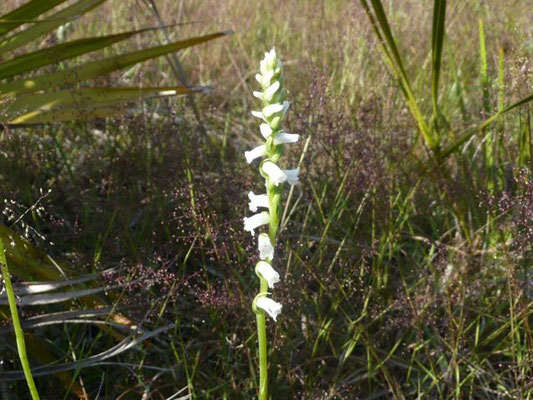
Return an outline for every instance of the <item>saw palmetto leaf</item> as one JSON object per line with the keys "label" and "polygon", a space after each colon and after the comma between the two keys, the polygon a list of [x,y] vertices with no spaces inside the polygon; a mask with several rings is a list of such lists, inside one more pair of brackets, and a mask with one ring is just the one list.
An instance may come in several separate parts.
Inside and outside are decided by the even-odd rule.
{"label": "saw palmetto leaf", "polygon": [[58,12],[51,15],[47,18],[39,21],[29,27],[6,38],[0,38],[0,53],[15,49],[29,43],[43,35],[47,34],[67,22],[78,18],[106,1],[107,0],[80,0],[75,3],[65,8]]}
{"label": "saw palmetto leaf", "polygon": [[[67,121],[75,119],[80,120],[87,120],[122,114],[124,110],[124,104],[156,97],[164,97],[196,93],[205,89],[203,88],[188,88],[180,86],[172,86],[170,87],[154,87],[142,88],[132,87],[110,88],[85,88],[33,94],[27,94],[19,96],[7,106],[4,112],[9,118],[8,124],[12,126],[30,124]],[[32,110],[23,113],[19,110]]]}

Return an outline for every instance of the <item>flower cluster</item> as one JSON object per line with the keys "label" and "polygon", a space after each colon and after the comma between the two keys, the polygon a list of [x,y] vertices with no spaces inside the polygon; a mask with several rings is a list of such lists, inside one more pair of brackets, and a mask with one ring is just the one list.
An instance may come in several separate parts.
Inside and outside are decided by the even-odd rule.
{"label": "flower cluster", "polygon": [[252,111],[252,115],[261,120],[260,132],[264,139],[263,143],[249,151],[245,152],[245,157],[248,163],[261,158],[260,173],[265,178],[266,194],[256,194],[249,192],[249,210],[257,214],[244,218],[244,229],[254,236],[256,229],[264,225],[268,225],[268,233],[259,233],[258,238],[258,248],[261,261],[257,263],[255,270],[261,281],[261,291],[254,301],[253,308],[257,313],[259,308],[269,314],[275,321],[283,306],[269,298],[267,290],[279,282],[279,275],[272,266],[274,255],[274,245],[279,222],[279,210],[283,183],[294,185],[298,183],[299,169],[282,169],[278,165],[285,144],[294,143],[298,141],[300,135],[282,132],[280,127],[289,107],[289,102],[285,100],[285,92],[283,85],[282,65],[273,48],[260,62],[260,73],[256,74],[256,79],[260,84],[262,91],[254,91],[254,96],[261,100],[263,107],[261,111]]}

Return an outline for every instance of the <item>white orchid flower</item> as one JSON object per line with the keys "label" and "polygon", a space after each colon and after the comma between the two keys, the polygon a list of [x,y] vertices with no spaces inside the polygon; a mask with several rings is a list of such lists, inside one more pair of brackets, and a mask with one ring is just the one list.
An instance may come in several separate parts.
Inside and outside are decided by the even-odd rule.
{"label": "white orchid flower", "polygon": [[275,135],[274,140],[274,144],[277,145],[291,143],[296,143],[299,139],[299,135],[297,134],[293,134],[282,132],[280,132]]}
{"label": "white orchid flower", "polygon": [[291,185],[295,185],[299,182],[298,178],[299,172],[299,168],[288,170],[283,170],[279,168],[276,164],[270,161],[266,161],[261,165],[263,170],[269,177],[276,186],[277,186],[281,183],[287,182]]}
{"label": "white orchid flower", "polygon": [[265,145],[261,145],[256,147],[251,150],[244,152],[247,163],[249,164],[254,160],[258,158],[263,157],[267,155],[266,147]]}
{"label": "white orchid flower", "polygon": [[263,100],[268,102],[272,101],[274,96],[280,87],[280,81],[276,81],[266,89],[263,93],[262,98]]}
{"label": "white orchid flower", "polygon": [[266,123],[262,123],[260,126],[260,131],[263,137],[266,139],[270,136],[273,132],[272,128]]}
{"label": "white orchid flower", "polygon": [[255,195],[251,190],[248,194],[248,196],[250,200],[249,205],[249,209],[253,212],[257,212],[258,207],[268,208],[269,204],[268,195],[264,194],[259,195]]}
{"label": "white orchid flower", "polygon": [[267,118],[268,118],[275,114],[283,111],[284,110],[284,106],[283,104],[273,103],[275,104],[270,104],[264,107],[262,111],[263,115]]}
{"label": "white orchid flower", "polygon": [[266,122],[266,120],[263,115],[261,111],[251,111],[252,116],[256,117],[260,119],[261,119]]}
{"label": "white orchid flower", "polygon": [[259,261],[257,264],[255,269],[258,274],[265,279],[268,283],[269,288],[273,288],[280,280],[280,277],[277,271],[275,271],[271,265],[267,262],[263,261]]}
{"label": "white orchid flower", "polygon": [[243,219],[244,225],[244,230],[250,232],[253,237],[255,234],[255,229],[260,226],[269,224],[270,220],[270,217],[268,212],[265,211],[260,213],[252,215],[251,217],[246,217]]}
{"label": "white orchid flower", "polygon": [[291,185],[297,185],[299,182],[299,168],[294,169],[288,170],[283,170],[283,171],[287,177],[287,182]]}
{"label": "white orchid flower", "polygon": [[263,260],[272,260],[274,256],[274,248],[270,240],[269,235],[265,233],[261,233],[258,238],[258,247],[260,254],[260,259]]}
{"label": "white orchid flower", "polygon": [[271,299],[263,296],[258,298],[256,302],[256,306],[263,310],[267,313],[276,321],[277,316],[281,313],[282,309],[282,305]]}

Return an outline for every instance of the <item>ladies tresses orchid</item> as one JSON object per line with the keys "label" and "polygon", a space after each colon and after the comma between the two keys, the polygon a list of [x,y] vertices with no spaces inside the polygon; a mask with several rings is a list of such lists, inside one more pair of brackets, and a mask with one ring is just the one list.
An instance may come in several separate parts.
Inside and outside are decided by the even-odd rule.
{"label": "ladies tresses orchid", "polygon": [[277,165],[283,153],[284,145],[298,142],[299,135],[281,131],[281,125],[289,108],[289,102],[285,100],[286,92],[283,87],[282,64],[276,54],[275,48],[268,52],[260,63],[260,71],[256,76],[256,80],[261,85],[260,91],[254,91],[253,95],[262,102],[261,111],[251,111],[252,115],[261,120],[259,128],[261,135],[265,141],[251,150],[245,152],[246,161],[250,163],[261,156],[267,158],[260,164],[260,171],[265,178],[266,194],[256,195],[251,191],[247,194],[250,200],[249,209],[253,212],[257,212],[259,208],[267,208],[268,212],[264,211],[244,219],[244,229],[254,235],[256,229],[264,225],[268,225],[268,233],[259,233],[258,238],[259,261],[255,270],[260,280],[260,292],[255,298],[252,304],[253,310],[256,314],[258,331],[260,371],[259,394],[259,400],[267,400],[267,370],[266,313],[276,321],[282,309],[282,305],[267,296],[269,288],[273,288],[280,279],[279,275],[272,266],[276,236],[279,223],[279,211],[282,192],[284,182],[294,185],[298,183],[299,169],[283,169]]}
{"label": "ladies tresses orchid", "polygon": [[259,195],[255,195],[251,190],[248,194],[249,200],[250,198],[249,207],[250,211],[255,212],[256,212],[259,207],[269,208],[268,197],[266,194]]}
{"label": "ladies tresses orchid", "polygon": [[252,161],[258,158],[266,156],[267,154],[265,145],[261,145],[256,147],[249,151],[246,151],[245,154],[246,161],[250,164]]}
{"label": "ladies tresses orchid", "polygon": [[260,226],[269,224],[270,220],[269,212],[261,212],[250,217],[246,217],[243,219],[244,223],[244,230],[249,231],[253,237],[255,234],[254,230]]}
{"label": "ladies tresses orchid", "polygon": [[261,233],[258,238],[258,249],[260,253],[259,257],[260,257],[261,260],[272,260],[274,256],[274,248],[270,240],[269,236],[265,233]]}
{"label": "ladies tresses orchid", "polygon": [[269,176],[274,185],[278,186],[280,183],[287,182],[291,185],[297,184],[298,182],[299,169],[287,170],[283,170],[279,168],[276,164],[268,160],[262,164],[262,168],[263,172]]}
{"label": "ladies tresses orchid", "polygon": [[282,304],[278,303],[270,298],[266,297],[259,297],[256,302],[256,306],[266,312],[276,321],[277,316],[281,313],[282,308]]}
{"label": "ladies tresses orchid", "polygon": [[273,288],[275,284],[279,282],[280,278],[278,272],[276,272],[268,262],[263,261],[259,261],[256,265],[255,269],[257,274],[261,277],[267,280],[269,288]]}

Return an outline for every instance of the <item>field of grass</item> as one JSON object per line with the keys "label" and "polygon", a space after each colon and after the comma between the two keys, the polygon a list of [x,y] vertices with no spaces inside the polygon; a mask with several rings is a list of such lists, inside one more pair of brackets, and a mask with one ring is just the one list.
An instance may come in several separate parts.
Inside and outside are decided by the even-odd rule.
{"label": "field of grass", "polygon": [[[172,41],[231,28],[234,34],[177,53],[191,85],[211,85],[211,92],[194,96],[197,115],[185,97],[141,102],[119,118],[13,128],[6,125],[0,133],[0,197],[3,201],[0,234],[21,256],[12,255],[15,290],[26,282],[85,277],[84,285],[56,287],[42,303],[32,303],[32,295],[18,294],[31,367],[52,365],[34,378],[42,399],[254,399],[258,389],[257,333],[251,303],[257,291],[256,243],[243,228],[248,190],[262,190],[257,168],[246,164],[243,153],[259,142],[258,122],[249,112],[257,108],[255,75],[264,52],[275,46],[283,62],[290,106],[284,130],[302,135],[299,143],[285,150],[284,162],[300,166],[300,184],[285,192],[275,266],[282,278],[272,296],[284,306],[277,322],[267,320],[269,344],[269,391],[272,399],[533,399],[533,146],[530,102],[513,108],[455,147],[462,134],[499,111],[533,93],[533,8],[529,0],[448,1],[438,93],[432,92],[432,37],[433,3],[416,0],[386,0],[382,2],[417,106],[437,144],[433,149],[391,69],[361,1],[154,0]],[[33,46],[159,25],[150,1],[109,1]],[[4,298],[0,297],[0,400],[29,399]],[[96,80],[99,85],[173,85],[179,83],[168,58],[162,57]],[[149,32],[105,50],[105,55],[146,47],[164,39],[162,32]],[[25,2],[9,0],[0,4],[0,15]],[[53,301],[65,293],[77,294],[70,299]],[[44,69],[62,70],[65,61]]]}

